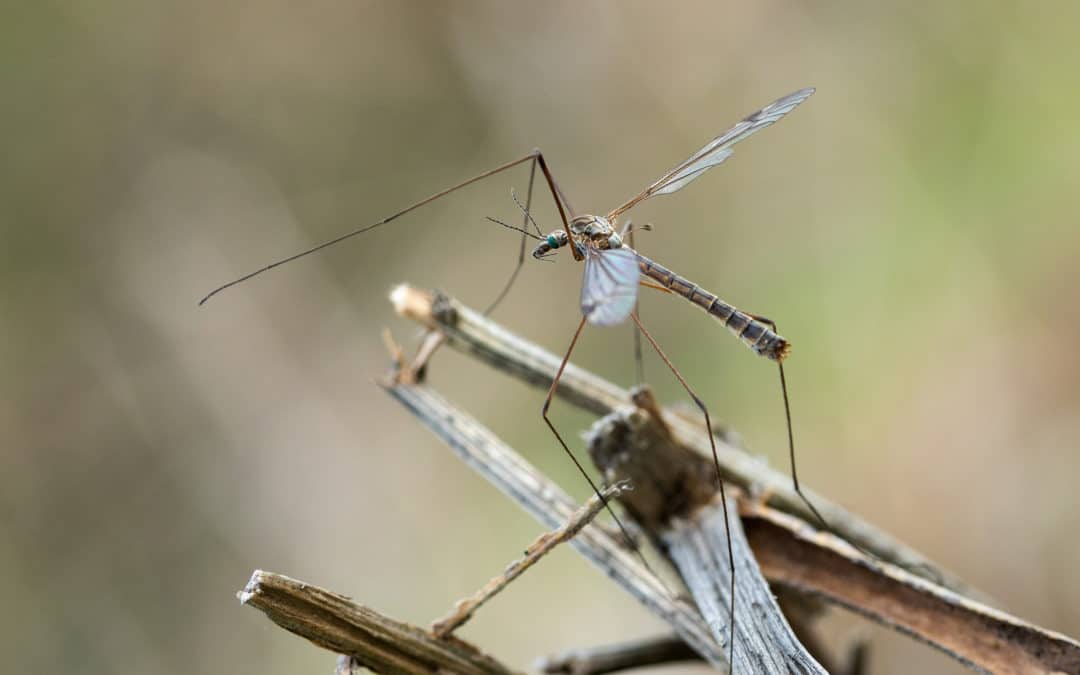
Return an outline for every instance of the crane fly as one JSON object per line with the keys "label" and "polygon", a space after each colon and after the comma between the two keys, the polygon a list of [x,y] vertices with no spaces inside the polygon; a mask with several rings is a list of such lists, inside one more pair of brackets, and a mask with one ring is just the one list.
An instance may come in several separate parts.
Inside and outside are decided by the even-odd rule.
{"label": "crane fly", "polygon": [[[488,312],[502,300],[524,262],[526,236],[539,241],[531,255],[542,260],[567,247],[576,261],[585,261],[580,303],[582,315],[541,408],[544,422],[597,495],[602,495],[547,415],[568,360],[586,324],[613,326],[631,319],[704,415],[716,470],[718,489],[722,498],[725,527],[730,527],[719,461],[708,409],[644,326],[636,310],[639,286],[643,285],[686,298],[718,320],[754,352],[778,364],[788,435],[789,455],[795,492],[826,527],[825,521],[800,488],[795,467],[794,443],[783,361],[790,353],[790,343],[778,334],[776,324],[769,319],[740,310],[692,282],[644,256],[622,240],[633,233],[629,224],[617,230],[618,218],[638,204],[653,197],[675,193],[732,156],[734,145],[780,120],[814,93],[814,88],[805,88],[784,96],[748,116],[670,170],[632,198],[603,216],[576,214],[555,180],[542,153],[538,150],[487,171],[415,203],[390,216],[274,262],[215,289],[200,301],[200,305],[221,291],[274,268],[386,224],[422,206],[486,178],[531,161],[528,198],[522,208],[525,218],[521,227],[495,221],[523,234],[517,266]],[[540,167],[565,228],[544,235],[529,215],[536,167]],[[732,568],[730,618],[728,636],[729,659],[734,663],[734,563],[729,534],[728,555]]]}

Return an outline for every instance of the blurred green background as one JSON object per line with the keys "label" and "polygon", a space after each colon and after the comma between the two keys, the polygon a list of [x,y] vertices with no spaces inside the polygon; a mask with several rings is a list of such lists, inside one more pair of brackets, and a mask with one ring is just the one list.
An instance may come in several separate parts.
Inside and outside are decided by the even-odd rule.
{"label": "blurred green background", "polygon": [[[29,3],[6,9],[0,42],[3,218],[0,522],[0,627],[10,672],[328,672],[334,657],[280,630],[233,598],[255,567],[269,569],[343,592],[399,618],[426,623],[503,567],[541,530],[466,468],[371,383],[388,367],[380,329],[412,341],[417,330],[393,315],[385,296],[398,281],[443,289],[476,306],[485,306],[513,266],[518,240],[483,217],[519,218],[509,190],[525,191],[527,169],[488,181],[371,234],[232,290],[199,309],[195,300],[218,284],[539,146],[577,209],[605,213],[748,112],[799,87],[816,85],[818,93],[785,121],[739,146],[733,159],[684,191],[634,209],[633,218],[656,226],[637,240],[641,250],[741,306],[774,318],[795,345],[788,371],[804,482],[901,537],[1025,618],[1072,635],[1080,634],[1080,499],[1073,483],[1080,464],[1080,311],[1074,290],[1080,279],[1079,3],[929,3],[893,8],[834,3],[571,3],[318,3]],[[482,612],[462,634],[521,668],[548,651],[656,633],[661,626],[568,549],[558,552]],[[718,417],[742,433],[752,450],[785,468],[783,422],[774,370],[688,304],[646,293],[642,315]],[[588,493],[540,422],[542,394],[447,351],[439,354],[430,380],[579,496]],[[580,270],[564,255],[555,265],[528,264],[498,320],[553,350],[564,349],[575,323]],[[964,672],[926,648],[838,613],[826,625],[835,645],[868,634],[874,673]],[[629,327],[587,331],[575,360],[625,385],[634,380]],[[685,398],[653,358],[646,371],[666,402]],[[574,437],[590,420],[556,403],[555,420]],[[545,196],[535,215],[550,230],[557,220]]]}

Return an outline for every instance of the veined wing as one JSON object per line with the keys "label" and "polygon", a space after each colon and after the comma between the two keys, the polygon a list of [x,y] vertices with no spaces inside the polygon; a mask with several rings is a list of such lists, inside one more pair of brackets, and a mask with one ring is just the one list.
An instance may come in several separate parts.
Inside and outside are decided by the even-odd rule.
{"label": "veined wing", "polygon": [[626,247],[602,251],[590,246],[585,248],[586,254],[581,299],[582,312],[590,323],[602,326],[612,326],[623,322],[633,310],[636,302],[639,282],[639,270],[637,253]]}
{"label": "veined wing", "polygon": [[638,203],[653,196],[673,193],[681,189],[709,169],[722,163],[732,154],[734,145],[750,136],[758,131],[774,124],[813,94],[815,88],[805,88],[783,97],[748,116],[730,129],[712,140],[686,160],[669,171],[638,195],[608,214],[607,219],[613,220]]}

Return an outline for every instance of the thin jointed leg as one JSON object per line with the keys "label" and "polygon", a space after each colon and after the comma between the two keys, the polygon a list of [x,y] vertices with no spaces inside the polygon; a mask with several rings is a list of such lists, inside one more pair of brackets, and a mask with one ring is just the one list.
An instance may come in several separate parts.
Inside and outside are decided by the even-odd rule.
{"label": "thin jointed leg", "polygon": [[349,238],[359,235],[386,224],[420,207],[437,200],[460,189],[502,172],[530,160],[540,165],[550,189],[555,199],[556,205],[565,228],[569,229],[566,209],[572,210],[561,189],[555,181],[540,150],[534,149],[524,156],[474,176],[462,182],[433,194],[379,221],[357,228],[300,252],[273,262],[214,289],[198,302],[202,305],[215,295],[226,289],[241,283],[270,270],[334,245]]}
{"label": "thin jointed leg", "polygon": [[[633,334],[633,347],[637,378],[637,384],[644,384],[645,380],[643,356],[640,332],[634,329]],[[630,248],[636,250],[634,234],[634,230],[628,221],[626,229]],[[634,313],[640,315],[640,300],[635,300]]]}
{"label": "thin jointed leg", "polygon": [[630,544],[645,568],[652,574],[659,579],[636,544],[634,539],[621,521],[614,512],[608,501],[565,442],[549,418],[548,412],[559,382],[573,350],[587,321],[587,317],[583,316],[575,332],[565,355],[558,369],[542,407],[542,416],[545,422],[564,450],[616,523],[625,539]]}
{"label": "thin jointed leg", "polygon": [[[509,278],[495,298],[483,312],[483,316],[488,316],[498,307],[508,294],[516,280],[524,264],[526,247],[526,242],[529,236],[528,225],[533,222],[530,211],[535,182],[536,166],[541,163],[546,167],[541,152],[537,149],[522,159],[502,166],[450,189],[452,191],[466,186],[471,183],[517,165],[526,159],[531,159],[529,178],[526,201],[523,210],[524,223],[521,229],[521,237],[518,260]],[[411,366],[412,372],[422,377],[428,360],[434,353],[438,345],[434,348],[424,351],[422,357],[418,356]],[[549,190],[561,213],[560,199],[564,199],[561,190],[545,169]],[[419,204],[396,214],[393,218],[405,213]],[[449,191],[443,191],[439,196],[446,195]]]}
{"label": "thin jointed leg", "polygon": [[[483,312],[483,316],[487,316],[496,309],[511,289],[524,264],[528,236],[527,232],[530,219],[530,212],[537,162],[535,158],[530,165],[529,181],[524,211],[523,231],[521,236],[517,263],[507,281],[499,293],[489,306]],[[558,200],[557,196],[553,191],[552,195],[554,199]]]}
{"label": "thin jointed leg", "polygon": [[[785,374],[782,361],[777,362],[779,372],[788,438],[790,468],[794,491],[818,521],[823,529],[829,533],[839,537],[824,517],[808,497],[801,489],[797,474],[797,470],[793,434],[793,427]],[[752,318],[766,324],[775,332],[779,332],[777,325],[773,320],[759,315],[749,314]],[[870,558],[877,559],[879,557],[867,550],[857,542],[849,541],[855,547]]]}
{"label": "thin jointed leg", "polygon": [[724,485],[721,475],[721,470],[710,417],[707,407],[691,388],[684,378],[642,324],[636,312],[629,314],[639,330],[646,338],[662,360],[669,368],[694,402],[704,415],[716,471],[716,476],[722,503],[729,560],[729,565],[731,569],[730,598],[729,660],[734,670],[735,605],[735,567],[731,540],[729,516]]}
{"label": "thin jointed leg", "polygon": [[[784,369],[782,361],[777,362],[779,372],[787,431],[789,451],[789,460],[794,490],[803,502],[819,521],[823,528],[831,533],[834,532],[819,511],[802,491],[798,480],[793,435],[793,427]],[[750,313],[751,318],[766,324],[775,332],[779,332],[776,322],[766,317]]]}

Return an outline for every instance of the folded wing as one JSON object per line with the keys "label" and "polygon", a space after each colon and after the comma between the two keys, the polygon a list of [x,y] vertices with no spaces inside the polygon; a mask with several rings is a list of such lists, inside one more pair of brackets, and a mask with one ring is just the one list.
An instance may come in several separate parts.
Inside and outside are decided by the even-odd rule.
{"label": "folded wing", "polygon": [[623,322],[633,310],[637,299],[639,276],[638,256],[630,249],[626,247],[608,250],[586,249],[586,255],[581,300],[582,312],[591,324],[603,326],[612,326]]}

